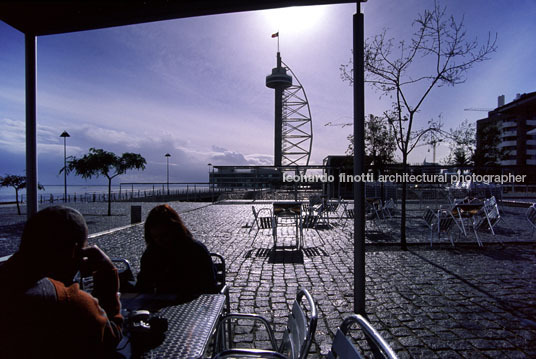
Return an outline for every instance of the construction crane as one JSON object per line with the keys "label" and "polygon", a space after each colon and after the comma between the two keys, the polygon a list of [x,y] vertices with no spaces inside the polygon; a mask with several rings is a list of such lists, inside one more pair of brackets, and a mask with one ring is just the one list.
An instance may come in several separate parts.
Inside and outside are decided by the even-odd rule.
{"label": "construction crane", "polygon": [[494,110],[490,108],[465,108],[464,111],[475,111],[488,112]]}

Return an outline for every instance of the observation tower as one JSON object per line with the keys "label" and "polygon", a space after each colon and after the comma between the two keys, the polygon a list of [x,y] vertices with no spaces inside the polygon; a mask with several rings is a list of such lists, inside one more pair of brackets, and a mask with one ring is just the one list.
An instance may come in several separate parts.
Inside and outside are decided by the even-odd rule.
{"label": "observation tower", "polygon": [[[310,109],[304,89],[296,76],[288,66],[283,62],[279,50],[277,53],[277,67],[273,68],[271,74],[266,77],[266,86],[275,90],[275,120],[274,143],[274,166],[307,166],[309,162],[312,144],[312,122]],[[293,85],[293,76],[297,83]],[[287,74],[287,70],[291,75]]]}

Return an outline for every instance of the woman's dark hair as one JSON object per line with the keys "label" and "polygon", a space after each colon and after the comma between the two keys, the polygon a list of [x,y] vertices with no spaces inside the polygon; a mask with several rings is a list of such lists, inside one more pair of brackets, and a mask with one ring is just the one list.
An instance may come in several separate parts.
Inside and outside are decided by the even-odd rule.
{"label": "woman's dark hair", "polygon": [[174,235],[178,242],[192,239],[192,233],[187,229],[179,215],[172,207],[167,204],[163,204],[155,207],[150,211],[146,219],[144,228],[145,232],[145,240],[147,245],[154,244],[154,241],[150,234],[152,228],[156,228],[160,226],[164,226],[171,229],[175,232]]}

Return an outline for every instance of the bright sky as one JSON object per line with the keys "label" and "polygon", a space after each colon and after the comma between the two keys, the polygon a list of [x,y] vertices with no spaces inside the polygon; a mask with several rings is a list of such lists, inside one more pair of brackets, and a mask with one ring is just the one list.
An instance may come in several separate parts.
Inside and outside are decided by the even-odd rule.
{"label": "bright sky", "polygon": [[[170,182],[207,181],[208,165],[273,164],[274,91],[265,87],[265,77],[275,65],[277,40],[269,35],[279,30],[282,59],[292,68],[305,88],[312,112],[314,133],[311,163],[320,165],[324,156],[345,153],[352,128],[323,126],[328,122],[347,123],[352,121],[352,88],[340,80],[339,66],[351,58],[353,4],[272,10],[191,18],[59,35],[39,37],[37,41],[38,75],[38,124],[39,182],[45,184],[62,184],[63,178],[57,173],[63,164],[63,140],[59,136],[65,129],[72,135],[67,140],[67,155],[81,156],[92,146],[117,153],[130,152],[141,153],[149,162],[144,172],[131,171],[114,182],[165,182],[166,166],[165,153],[170,153]],[[442,115],[447,128],[454,128],[465,119],[473,121],[486,116],[486,112],[467,112],[463,108],[495,108],[498,95],[504,94],[508,103],[519,93],[535,91],[536,69],[535,65],[536,1],[518,0],[514,2],[478,0],[448,0],[447,11],[459,18],[464,15],[468,36],[485,40],[489,32],[498,34],[498,49],[490,61],[477,65],[469,72],[467,82],[461,85],[436,89],[430,95],[417,120],[423,127],[428,119]],[[25,174],[24,52],[24,35],[0,21],[0,174]],[[434,4],[431,0],[371,0],[362,6],[365,17],[366,38],[387,29],[390,37],[407,37],[418,12]],[[366,88],[366,113],[381,114],[390,104],[371,89]],[[432,155],[424,145],[415,150],[410,162],[431,161]],[[448,147],[444,145],[438,148],[438,160],[448,152]],[[71,175],[68,183],[86,183]],[[103,183],[94,179],[88,183]]]}

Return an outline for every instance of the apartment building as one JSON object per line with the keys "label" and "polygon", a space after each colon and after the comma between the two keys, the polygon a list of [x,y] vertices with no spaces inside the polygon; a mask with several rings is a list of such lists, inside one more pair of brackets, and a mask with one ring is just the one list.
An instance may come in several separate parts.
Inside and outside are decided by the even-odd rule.
{"label": "apartment building", "polygon": [[499,149],[504,149],[505,154],[500,162],[500,166],[514,166],[518,167],[535,166],[536,172],[536,92],[524,94],[518,94],[512,102],[505,104],[504,94],[498,97],[498,107],[488,113],[488,117],[477,121],[477,148],[482,145],[483,131],[490,126],[496,126],[500,133],[500,138],[497,144]]}

